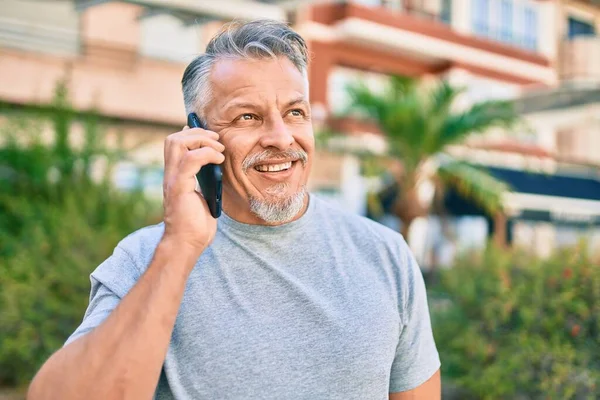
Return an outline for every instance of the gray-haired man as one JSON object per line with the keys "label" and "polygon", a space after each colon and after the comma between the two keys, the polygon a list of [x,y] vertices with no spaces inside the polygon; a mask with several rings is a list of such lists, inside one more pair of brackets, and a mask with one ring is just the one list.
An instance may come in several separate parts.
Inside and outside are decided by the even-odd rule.
{"label": "gray-haired man", "polygon": [[[90,303],[82,323],[63,347],[45,363],[30,386],[29,399],[226,399],[435,399],[440,397],[439,359],[432,334],[423,278],[402,236],[362,217],[343,213],[304,191],[315,151],[308,99],[307,52],[304,40],[285,25],[265,20],[230,26],[211,41],[205,53],[189,64],[182,81],[187,112],[196,111],[210,130],[186,128],[167,137],[165,145],[164,222],[135,232],[120,242],[113,254],[92,273]],[[224,175],[223,214],[218,221],[211,217],[205,202],[196,191],[195,172],[208,163],[222,164]]]}

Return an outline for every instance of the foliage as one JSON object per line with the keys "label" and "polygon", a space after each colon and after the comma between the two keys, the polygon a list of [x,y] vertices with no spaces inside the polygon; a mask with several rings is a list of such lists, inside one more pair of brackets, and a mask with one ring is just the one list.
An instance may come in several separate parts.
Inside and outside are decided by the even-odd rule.
{"label": "foliage", "polygon": [[[384,91],[374,91],[361,82],[350,85],[347,89],[351,99],[350,105],[346,114],[369,119],[376,122],[381,130],[387,137],[389,156],[401,161],[403,172],[394,178],[401,190],[396,203],[395,212],[408,227],[414,218],[428,213],[427,207],[418,207],[417,185],[424,179],[432,179],[439,192],[443,194],[443,188],[448,185],[454,186],[461,193],[473,199],[491,215],[501,210],[500,195],[509,187],[484,171],[456,160],[444,152],[447,147],[464,141],[472,134],[486,133],[490,128],[508,128],[518,121],[511,102],[505,101],[490,101],[482,102],[462,111],[456,109],[457,100],[464,90],[453,87],[444,80],[427,85],[408,78],[393,76]],[[432,174],[426,167],[428,163],[435,166]]]}
{"label": "foliage", "polygon": [[482,254],[464,256],[453,268],[442,272],[437,286],[431,287],[433,327],[442,362],[442,375],[469,391],[474,399],[600,399],[600,265],[591,262],[584,244],[575,248],[559,251],[550,259],[541,260],[515,250],[510,251],[491,247]]}
{"label": "foliage", "polygon": [[[96,160],[104,158],[110,162],[123,155],[103,149],[99,124],[93,113],[78,114],[70,107],[65,87],[59,85],[51,111],[43,114],[11,110],[4,107],[6,119],[0,129],[0,274],[0,386],[24,385],[53,351],[57,350],[80,323],[88,301],[89,291],[89,274],[112,250],[119,240],[139,227],[155,222],[158,215],[156,206],[143,198],[141,193],[119,193],[110,186],[108,174],[98,183],[90,178]],[[73,144],[73,126],[76,121],[84,126],[84,144],[78,147]],[[45,140],[49,132],[53,140]]]}
{"label": "foliage", "polygon": [[451,160],[446,163],[440,163],[437,172],[439,179],[452,187],[465,198],[471,199],[477,205],[487,212],[490,216],[502,209],[501,194],[510,191],[510,186],[503,181],[497,179],[485,171],[485,169],[476,167],[466,162],[455,160]]}

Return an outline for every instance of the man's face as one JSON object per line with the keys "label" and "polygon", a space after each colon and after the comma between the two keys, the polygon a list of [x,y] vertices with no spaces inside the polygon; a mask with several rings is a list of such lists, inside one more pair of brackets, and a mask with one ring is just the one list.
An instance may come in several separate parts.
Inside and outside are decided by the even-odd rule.
{"label": "man's face", "polygon": [[304,189],[308,179],[314,148],[314,140],[309,107],[307,81],[300,71],[286,58],[247,60],[223,59],[215,64],[211,73],[210,82],[212,93],[211,100],[204,110],[209,129],[218,132],[225,149],[225,160],[223,164],[224,182],[224,211],[238,221],[249,223],[283,223],[298,217],[305,205]]}

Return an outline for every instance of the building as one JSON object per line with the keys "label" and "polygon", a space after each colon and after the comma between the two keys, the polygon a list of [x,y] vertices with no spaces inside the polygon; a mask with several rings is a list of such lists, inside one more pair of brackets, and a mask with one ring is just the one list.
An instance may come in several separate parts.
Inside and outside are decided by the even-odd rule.
{"label": "building", "polygon": [[[163,138],[186,124],[179,80],[187,63],[205,48],[208,39],[228,20],[264,17],[289,21],[307,40],[312,56],[309,74],[315,130],[330,127],[348,134],[347,146],[364,146],[376,152],[385,149],[385,140],[373,126],[344,118],[341,113],[348,101],[343,85],[358,78],[375,87],[381,86],[386,75],[399,74],[427,79],[441,77],[468,89],[461,101],[466,105],[488,99],[520,99],[520,107],[533,128],[527,132],[497,133],[452,149],[454,155],[497,168],[500,176],[528,169],[550,173],[567,170],[577,178],[596,180],[599,156],[598,87],[600,83],[600,7],[591,0],[309,0],[195,0],[5,0],[0,3],[0,101],[17,107],[50,102],[57,81],[67,81],[74,106],[80,109],[96,108],[102,114],[108,143],[115,143],[120,136],[129,150],[132,162],[121,164],[115,179],[124,188],[140,183],[159,194]],[[371,183],[361,177],[359,161],[351,156],[334,154],[320,150],[309,188],[354,212],[365,213],[365,192]],[[526,222],[524,210],[535,211],[516,201],[518,194],[512,194],[511,214],[506,216],[505,238],[518,242],[537,229],[540,242],[551,236],[552,223],[539,229],[520,228],[518,218]],[[464,240],[466,244],[481,243],[492,224],[479,216],[469,214],[455,223],[459,232],[481,232]],[[432,221],[423,221],[415,227],[414,236],[427,239],[410,243],[425,254],[431,246]],[[595,203],[587,214],[590,221],[597,221]],[[140,165],[153,173],[140,176]]]}
{"label": "building", "polygon": [[[153,1],[8,0],[0,2],[0,101],[15,108],[50,103],[58,81],[66,81],[74,107],[81,110],[96,109],[102,117],[107,144],[114,145],[121,139],[132,161],[120,164],[115,177],[117,184],[125,188],[142,183],[151,193],[159,194],[161,190],[160,177],[162,173],[163,142],[166,136],[181,129],[186,123],[180,82],[185,66],[198,54],[202,52],[211,36],[227,21],[238,18],[256,18],[263,17],[284,20],[286,15],[279,6],[256,1],[187,1]],[[140,175],[140,166],[147,172],[144,177]]]}
{"label": "building", "polygon": [[[495,132],[451,149],[453,155],[486,168],[494,175],[510,184],[513,190],[504,196],[505,216],[494,221],[475,207],[464,207],[449,199],[448,209],[456,211],[453,226],[459,243],[444,240],[438,217],[424,218],[414,224],[409,240],[423,266],[433,258],[450,263],[456,252],[470,246],[481,246],[494,231],[500,242],[533,247],[539,255],[547,255],[557,246],[574,244],[581,236],[589,238],[593,249],[600,243],[600,154],[600,111],[597,106],[600,68],[597,61],[600,50],[597,34],[600,7],[589,1],[464,0],[460,1],[365,1],[331,2],[308,7],[296,20],[297,28],[309,39],[315,56],[311,75],[314,107],[322,108],[331,125],[346,132],[360,135],[360,145],[377,144],[377,136],[373,134],[373,127],[346,120],[338,115],[347,102],[343,88],[344,84],[355,79],[363,79],[376,88],[387,74],[397,74],[427,78],[442,77],[468,89],[462,100],[466,105],[489,99],[515,99],[529,127],[521,132]],[[342,204],[348,204],[344,194],[345,182],[361,182],[360,178],[347,173],[338,177],[344,179],[338,187]]]}

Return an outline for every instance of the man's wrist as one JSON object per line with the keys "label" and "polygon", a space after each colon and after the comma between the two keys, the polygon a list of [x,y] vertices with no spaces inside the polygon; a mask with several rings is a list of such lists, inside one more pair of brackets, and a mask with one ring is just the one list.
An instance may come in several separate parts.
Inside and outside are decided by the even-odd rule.
{"label": "man's wrist", "polygon": [[158,245],[156,250],[159,254],[158,257],[174,262],[183,266],[187,270],[191,271],[192,270],[197,260],[205,249],[193,245],[188,242],[172,236],[164,235]]}

